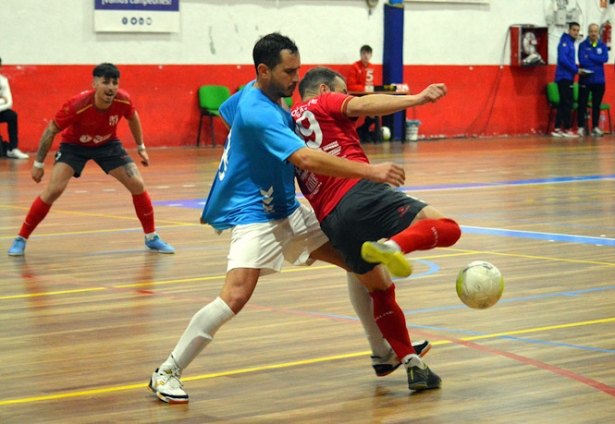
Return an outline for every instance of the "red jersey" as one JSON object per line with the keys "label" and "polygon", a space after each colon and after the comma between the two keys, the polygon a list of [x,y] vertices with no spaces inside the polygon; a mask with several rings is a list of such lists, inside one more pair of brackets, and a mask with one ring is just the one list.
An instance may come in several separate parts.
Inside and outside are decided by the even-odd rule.
{"label": "red jersey", "polygon": [[[347,117],[346,112],[347,103],[354,97],[341,93],[327,92],[308,101],[300,103],[293,107],[291,113],[296,125],[296,133],[305,140],[308,147],[321,150],[329,154],[355,161],[370,163],[361,146],[359,137],[356,131],[354,121]],[[301,190],[310,203],[320,223],[331,212],[343,197],[361,179],[351,179],[323,176],[296,168],[296,174]]]}
{"label": "red jersey", "polygon": [[135,114],[135,110],[128,93],[122,90],[118,91],[110,107],[104,111],[97,109],[94,103],[95,91],[83,91],[66,102],[54,117],[54,123],[62,132],[62,143],[76,144],[90,147],[94,147],[117,139],[116,128],[121,118],[131,119]]}
{"label": "red jersey", "polygon": [[357,61],[352,65],[347,78],[347,87],[348,91],[365,91],[365,86],[374,87],[374,69],[369,62],[366,68],[361,61]]}

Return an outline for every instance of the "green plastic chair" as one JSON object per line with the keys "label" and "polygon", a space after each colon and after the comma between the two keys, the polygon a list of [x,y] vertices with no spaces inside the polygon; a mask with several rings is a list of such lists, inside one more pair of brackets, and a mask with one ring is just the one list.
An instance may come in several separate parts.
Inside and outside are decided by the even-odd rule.
{"label": "green plastic chair", "polygon": [[220,117],[219,108],[224,101],[225,101],[231,96],[230,91],[226,86],[211,85],[200,86],[198,93],[200,112],[200,119],[196,145],[199,146],[203,119],[204,116],[209,116],[211,132],[211,137],[212,147],[215,147],[215,138],[213,120],[214,117]]}
{"label": "green plastic chair", "polygon": [[[547,84],[546,89],[547,99],[550,107],[547,127],[545,133],[550,135],[551,129],[551,125],[554,120],[554,114],[556,114],[558,106],[560,101],[560,97],[557,83],[553,82]],[[571,118],[572,122],[575,122],[574,118],[575,118],[578,107],[578,94],[579,92],[578,83],[574,83],[573,88],[573,112]]]}
{"label": "green plastic chair", "polygon": [[[601,114],[603,110],[607,112],[609,127],[609,133],[612,133],[612,124],[610,110],[610,104],[606,103],[601,103],[600,108],[600,112]],[[587,124],[587,122],[592,112],[592,93],[590,92],[589,94],[587,108],[586,119],[586,123],[585,128],[589,128]]]}

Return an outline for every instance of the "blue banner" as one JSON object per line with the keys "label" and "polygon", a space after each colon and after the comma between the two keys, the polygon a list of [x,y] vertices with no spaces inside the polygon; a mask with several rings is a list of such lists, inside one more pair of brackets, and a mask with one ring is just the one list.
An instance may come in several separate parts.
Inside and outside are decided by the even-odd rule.
{"label": "blue banner", "polygon": [[127,10],[170,11],[179,11],[179,0],[95,0],[95,10]]}
{"label": "blue banner", "polygon": [[180,28],[179,0],[94,0],[94,27],[96,32],[179,32]]}

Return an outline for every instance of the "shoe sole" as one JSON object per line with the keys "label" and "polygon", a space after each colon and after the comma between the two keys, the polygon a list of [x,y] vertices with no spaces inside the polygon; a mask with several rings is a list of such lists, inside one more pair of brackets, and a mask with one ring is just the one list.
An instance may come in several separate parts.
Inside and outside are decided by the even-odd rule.
{"label": "shoe sole", "polygon": [[417,383],[409,387],[410,390],[417,391],[432,389],[440,388],[442,385],[442,381],[440,380],[437,384],[437,385],[430,386],[426,383],[420,382],[422,383]]}
{"label": "shoe sole", "polygon": [[400,278],[404,278],[410,276],[412,272],[412,268],[409,262],[405,258],[401,252],[396,252],[394,253],[382,251],[372,244],[367,242],[362,245],[361,252],[361,256],[366,262],[373,263],[381,263],[386,267],[392,276]]}
{"label": "shoe sole", "polygon": [[151,248],[150,248],[146,246],[147,249],[152,252],[156,252],[164,254],[173,254],[176,252],[174,251],[167,251]]}
{"label": "shoe sole", "polygon": [[22,252],[23,253],[8,253],[8,256],[13,257],[18,257],[23,256],[26,254]]}
{"label": "shoe sole", "polygon": [[174,398],[165,396],[155,390],[152,386],[152,381],[150,378],[150,381],[147,387],[149,391],[156,395],[160,400],[166,403],[171,404],[185,404],[189,403],[189,398]]}
{"label": "shoe sole", "polygon": [[[399,362],[395,365],[391,365],[392,368],[390,368],[385,371],[379,373],[377,370],[375,370],[377,377],[383,377],[387,376],[392,373],[396,370],[401,366],[401,362]],[[430,351],[432,346],[430,342],[428,341],[427,340],[427,344],[421,351],[418,355],[421,359],[422,358]]]}
{"label": "shoe sole", "polygon": [[[434,373],[430,371],[432,379],[435,377],[437,380],[433,381],[430,385],[427,380],[422,381],[418,381],[408,386],[410,390],[414,391],[418,391],[432,389],[440,388],[442,385],[442,379],[438,376],[434,375]],[[429,380],[429,375],[428,378]]]}

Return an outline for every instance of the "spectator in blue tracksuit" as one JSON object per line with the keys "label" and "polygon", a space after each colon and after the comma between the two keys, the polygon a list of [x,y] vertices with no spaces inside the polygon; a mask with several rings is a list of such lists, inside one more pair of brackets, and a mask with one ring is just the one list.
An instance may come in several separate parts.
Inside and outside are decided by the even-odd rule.
{"label": "spectator in blue tracksuit", "polygon": [[578,133],[572,131],[571,115],[574,100],[573,91],[574,78],[579,72],[579,68],[576,64],[575,41],[578,36],[580,29],[580,25],[575,22],[569,22],[569,29],[567,33],[562,34],[558,47],[557,56],[557,64],[555,76],[555,82],[557,83],[560,98],[555,121],[555,128],[551,135],[558,137],[579,137]]}
{"label": "spectator in blue tracksuit", "polygon": [[[600,114],[600,107],[605,90],[605,82],[604,65],[608,60],[608,49],[605,43],[599,39],[599,26],[593,23],[588,26],[588,37],[579,45],[578,54],[579,64],[582,69],[579,78],[579,85],[578,132],[582,137],[586,132],[584,128],[586,122],[587,106],[590,93],[592,100],[592,130],[591,134],[596,137],[602,136],[603,132],[598,126]],[[586,74],[583,70],[589,71]]]}

